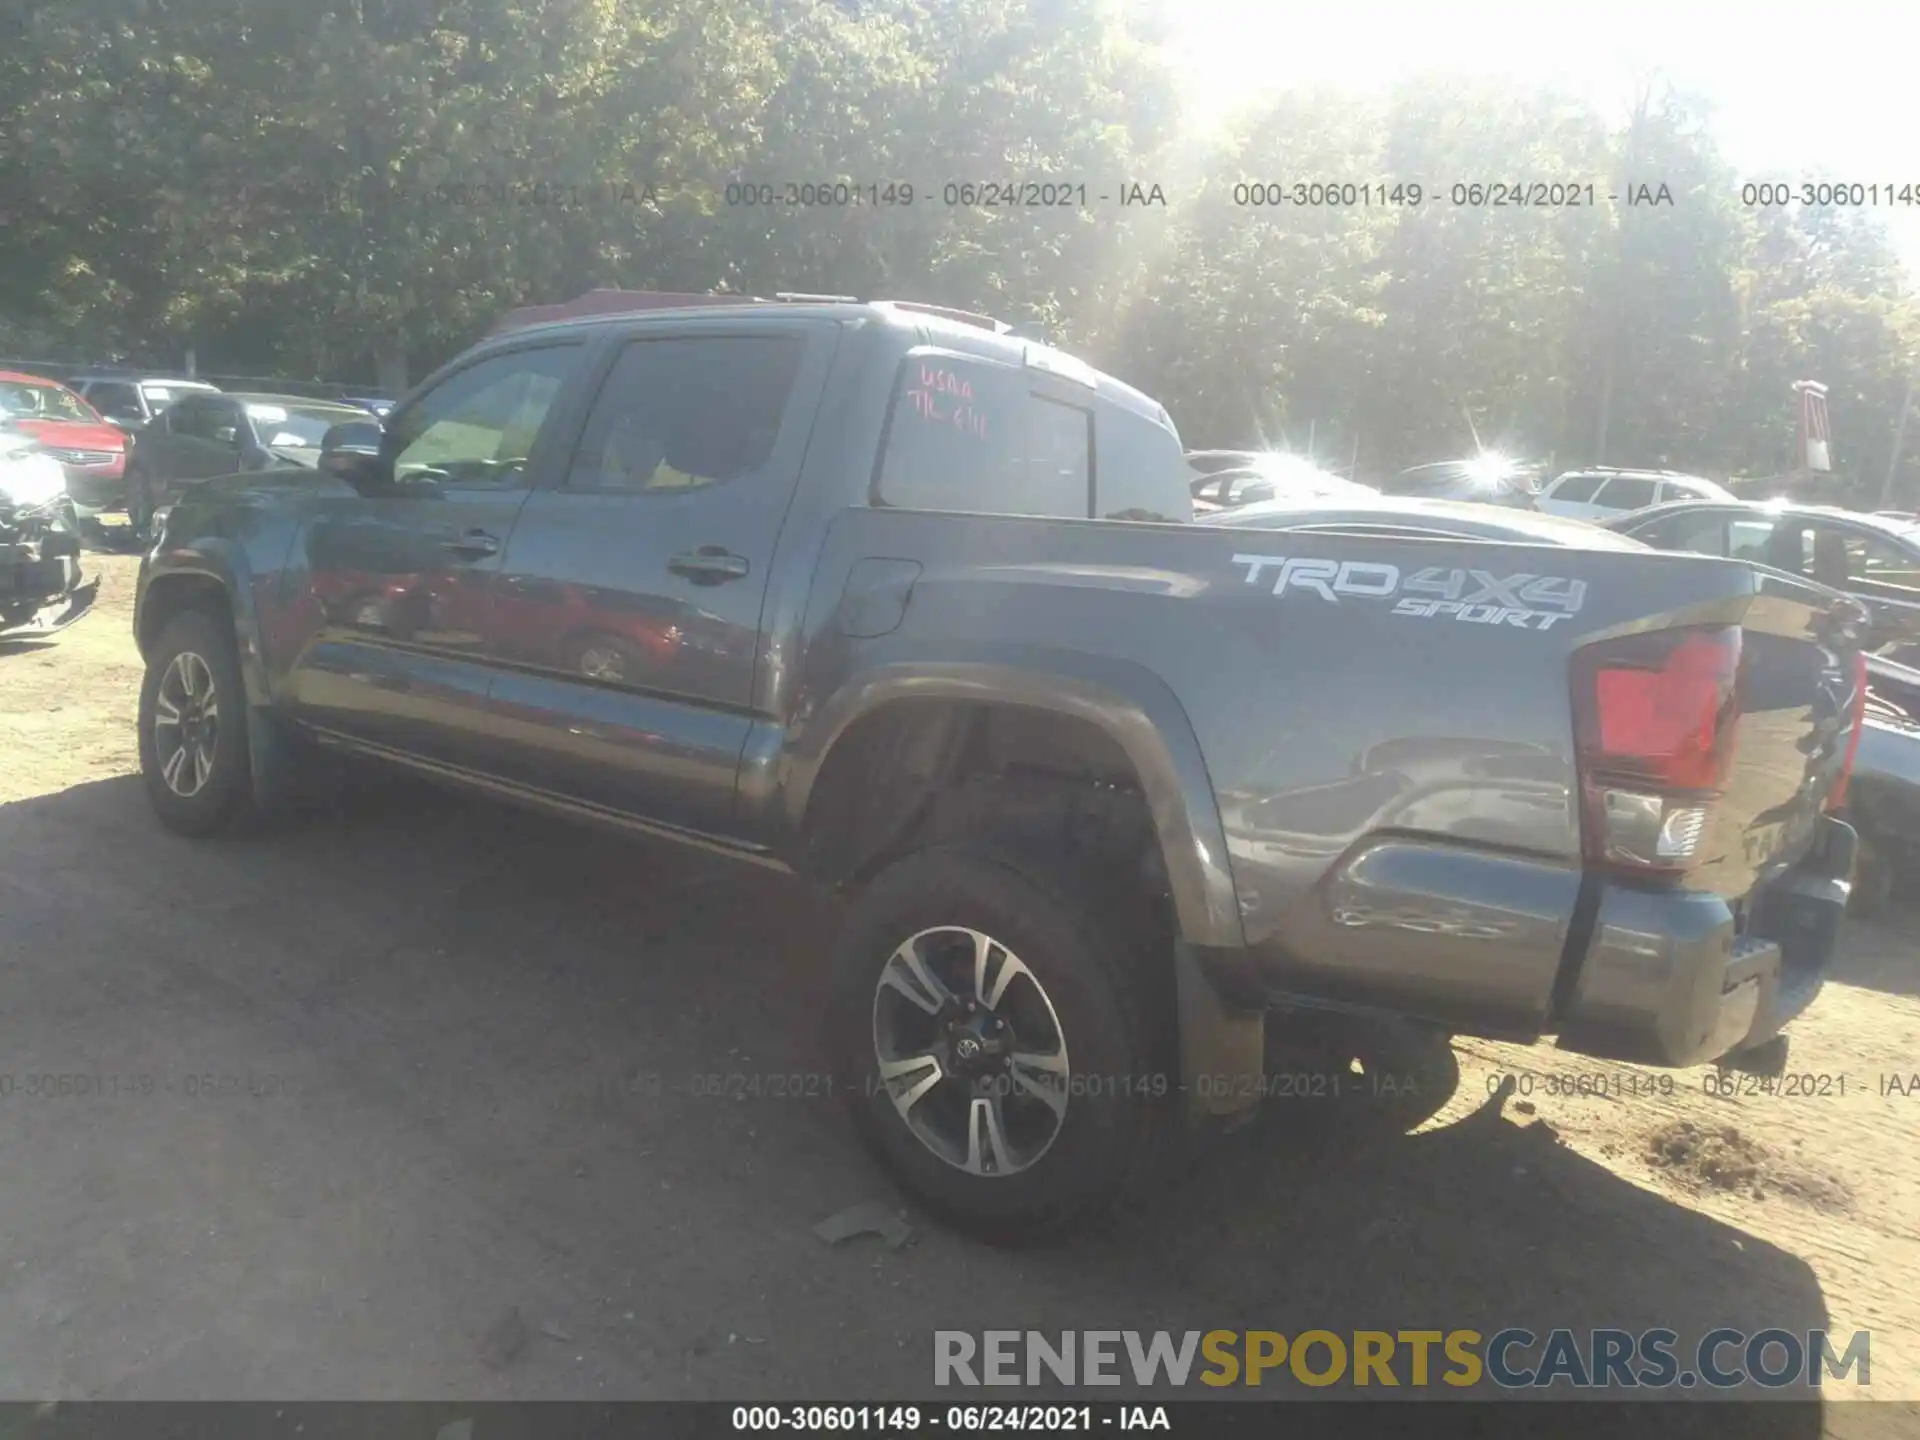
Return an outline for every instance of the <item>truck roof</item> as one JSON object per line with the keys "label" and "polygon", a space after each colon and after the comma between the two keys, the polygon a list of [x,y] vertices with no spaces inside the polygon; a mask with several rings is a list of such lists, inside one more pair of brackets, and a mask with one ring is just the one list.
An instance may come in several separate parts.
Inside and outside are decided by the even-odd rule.
{"label": "truck roof", "polygon": [[723,319],[738,323],[771,315],[821,319],[844,323],[878,323],[894,329],[913,332],[977,356],[1054,373],[1086,385],[1102,400],[1170,428],[1173,422],[1163,406],[1143,392],[1063,350],[984,315],[916,302],[797,296],[789,299],[713,299],[712,303],[675,303],[581,314],[499,330],[484,343],[509,343],[525,337],[646,324],[700,323]]}

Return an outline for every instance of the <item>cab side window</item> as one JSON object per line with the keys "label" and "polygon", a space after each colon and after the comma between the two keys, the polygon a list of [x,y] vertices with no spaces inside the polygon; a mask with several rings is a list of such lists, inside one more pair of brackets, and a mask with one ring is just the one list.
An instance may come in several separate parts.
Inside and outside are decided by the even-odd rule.
{"label": "cab side window", "polygon": [[1889,541],[1858,532],[1850,532],[1845,535],[1846,575],[1849,581],[1862,585],[1910,592],[1902,597],[1920,601],[1920,558]]}
{"label": "cab side window", "polygon": [[1027,375],[1013,367],[937,353],[908,356],[900,375],[873,491],[874,503],[882,506],[955,512],[1086,518],[1092,514],[1092,410],[1032,393]]}
{"label": "cab side window", "polygon": [[627,345],[601,388],[569,469],[564,487],[581,492],[624,493],[684,491],[752,476],[771,459],[804,354],[804,340],[798,336],[739,335],[637,340]]}
{"label": "cab side window", "polygon": [[175,435],[212,442],[216,439],[216,431],[223,422],[221,408],[216,401],[205,397],[189,397],[170,409],[168,413],[168,430]]}
{"label": "cab side window", "polygon": [[526,485],[526,465],[535,440],[565,382],[578,367],[583,351],[577,341],[493,355],[453,374],[396,416],[384,447],[393,460],[393,478],[400,484],[427,479],[464,488],[510,489]]}

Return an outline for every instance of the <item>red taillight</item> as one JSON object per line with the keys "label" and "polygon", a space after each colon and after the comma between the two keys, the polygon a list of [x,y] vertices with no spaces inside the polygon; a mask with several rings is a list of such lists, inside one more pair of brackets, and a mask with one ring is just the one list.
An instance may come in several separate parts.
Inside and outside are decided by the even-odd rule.
{"label": "red taillight", "polygon": [[1592,742],[1583,757],[1603,771],[1622,770],[1673,790],[1713,790],[1723,783],[1730,760],[1741,637],[1737,626],[1719,629],[1654,632],[1596,646],[1584,657],[1591,668]]}
{"label": "red taillight", "polygon": [[1838,812],[1844,806],[1864,726],[1866,701],[1868,692],[1868,664],[1864,652],[1857,652],[1855,658],[1854,669],[1854,689],[1851,707],[1851,730],[1839,779],[1829,797],[1825,808],[1830,812]]}
{"label": "red taillight", "polygon": [[1587,646],[1575,656],[1576,739],[1583,803],[1584,829],[1591,858],[1651,870],[1684,870],[1692,864],[1706,831],[1713,802],[1729,774],[1740,707],[1738,695],[1742,636],[1737,625],[1647,632]]}

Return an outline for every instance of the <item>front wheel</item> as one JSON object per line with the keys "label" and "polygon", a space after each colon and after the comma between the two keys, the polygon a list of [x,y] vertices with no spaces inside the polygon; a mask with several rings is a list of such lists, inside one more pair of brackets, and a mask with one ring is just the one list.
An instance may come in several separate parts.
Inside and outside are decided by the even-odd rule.
{"label": "front wheel", "polygon": [[839,1078],[863,1136],[911,1194],[956,1228],[998,1241],[1048,1239],[1156,1179],[1154,1157],[1176,1110],[1177,1086],[1167,1006],[1152,1003],[1152,958],[1114,917],[1126,907],[1106,904],[1069,868],[1018,867],[969,848],[942,846],[912,853],[881,874],[856,902],[836,952],[830,1032]]}
{"label": "front wheel", "polygon": [[[193,609],[169,619],[151,653],[140,693],[138,742],[142,776],[152,806],[163,825],[181,835],[204,837],[236,828],[265,814],[267,793],[256,777],[248,703],[233,634],[223,620]],[[291,763],[283,753],[271,752],[264,756],[269,777]]]}

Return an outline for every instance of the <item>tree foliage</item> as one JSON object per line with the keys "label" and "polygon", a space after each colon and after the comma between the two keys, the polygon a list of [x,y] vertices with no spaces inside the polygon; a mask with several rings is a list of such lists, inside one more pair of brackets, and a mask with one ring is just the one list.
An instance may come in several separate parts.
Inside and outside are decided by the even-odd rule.
{"label": "tree foliage", "polygon": [[[1563,96],[1522,86],[1418,80],[1375,102],[1317,92],[1286,95],[1210,141],[1189,132],[1176,105],[1156,6],[1096,0],[270,0],[7,0],[0,17],[0,349],[170,363],[191,347],[206,367],[360,378],[405,361],[416,376],[519,304],[568,298],[594,286],[908,296],[1050,323],[1066,340],[1168,404],[1190,444],[1307,444],[1329,463],[1370,471],[1463,453],[1476,438],[1564,463],[1665,464],[1717,473],[1779,470],[1791,463],[1793,380],[1828,383],[1840,463],[1878,484],[1920,336],[1912,292],[1876,221],[1859,210],[1748,206],[1698,104],[1650,87],[1620,125]],[[1248,204],[1248,182],[1422,185],[1423,203]],[[1453,182],[1595,184],[1594,204],[1498,208],[1450,203]],[[1087,187],[1084,206],[948,204],[947,185],[1034,181]],[[1159,188],[1166,205],[1120,205],[1131,185]],[[1640,185],[1667,190],[1671,204],[1628,204]],[[861,203],[835,203],[834,185],[858,187]]]}

